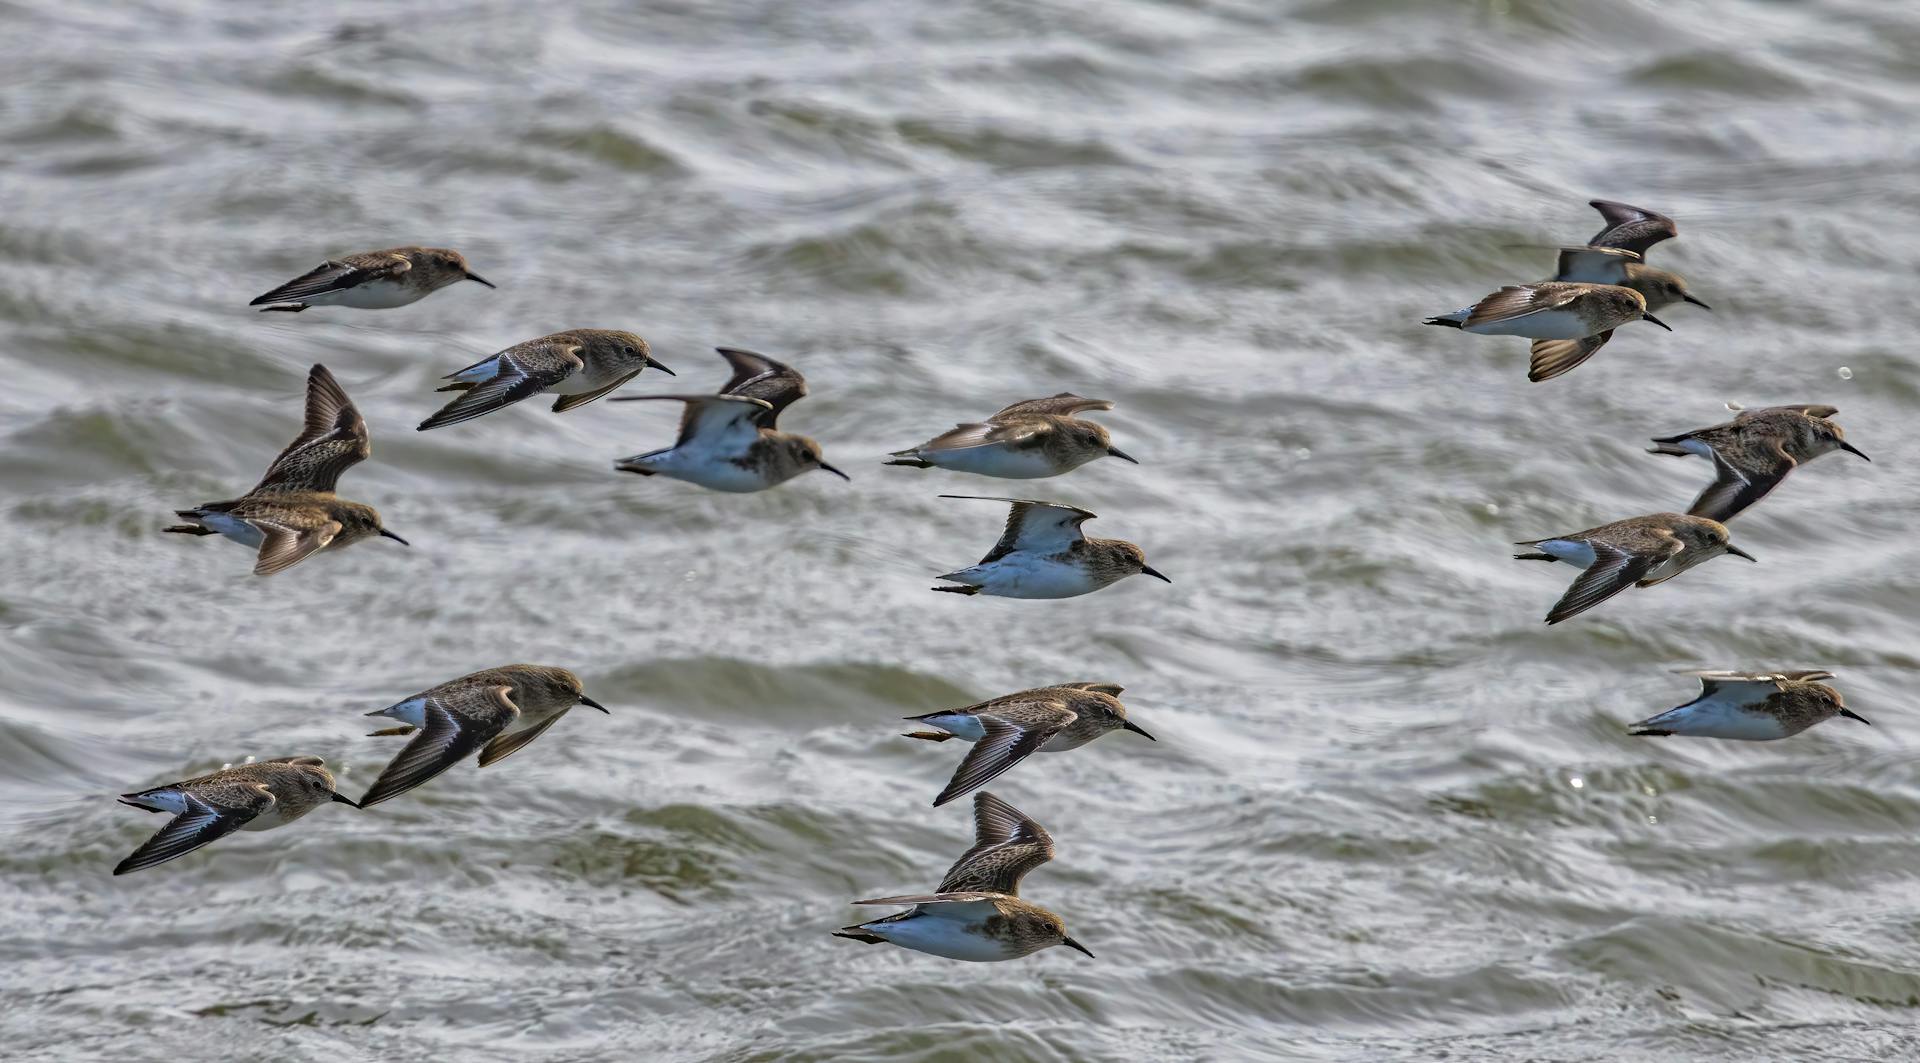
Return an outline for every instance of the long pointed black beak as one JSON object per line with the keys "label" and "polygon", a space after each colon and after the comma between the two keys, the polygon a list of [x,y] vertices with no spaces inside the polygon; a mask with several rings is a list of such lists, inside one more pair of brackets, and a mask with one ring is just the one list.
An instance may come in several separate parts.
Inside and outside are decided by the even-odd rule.
{"label": "long pointed black beak", "polygon": [[394,533],[383,528],[378,531],[380,536],[389,538],[399,542],[403,545],[410,546],[410,542]]}
{"label": "long pointed black beak", "polygon": [[1652,314],[1643,312],[1642,319],[1669,331],[1673,331],[1670,326],[1661,321]]}
{"label": "long pointed black beak", "polygon": [[1142,565],[1141,574],[1149,575],[1171,584],[1173,581],[1160,572],[1149,566]]}
{"label": "long pointed black beak", "polygon": [[1839,715],[1846,717],[1871,726],[1871,722],[1848,709],[1843,708],[1838,711]]}
{"label": "long pointed black beak", "polygon": [[1854,454],[1862,459],[1871,462],[1870,458],[1858,449],[1843,440],[1837,440],[1836,442],[1839,448],[1847,452]]}
{"label": "long pointed black beak", "polygon": [[1729,543],[1725,551],[1733,556],[1737,556],[1748,560],[1757,563],[1757,559],[1739,548]]}
{"label": "long pointed black beak", "polygon": [[584,693],[578,696],[578,703],[598,710],[610,715],[610,711],[606,707],[587,696]]}
{"label": "long pointed black beak", "polygon": [[850,483],[851,478],[844,472],[823,461],[819,463],[819,468],[838,476]]}
{"label": "long pointed black beak", "polygon": [[1086,955],[1090,958],[1094,958],[1094,954],[1084,946],[1079,943],[1070,937],[1064,937],[1062,944],[1078,951]]}
{"label": "long pointed black beak", "polygon": [[1116,447],[1108,446],[1106,453],[1110,456],[1115,457],[1137,465],[1140,464],[1138,460],[1125,453]]}
{"label": "long pointed black beak", "polygon": [[480,283],[490,288],[496,288],[497,286],[476,274],[467,271],[465,279]]}
{"label": "long pointed black beak", "polygon": [[345,804],[356,809],[363,807],[350,798],[338,792],[334,792],[331,796],[332,801]]}
{"label": "long pointed black beak", "polygon": [[649,356],[645,360],[645,365],[658,370],[672,376],[678,376],[675,372],[662,363]]}
{"label": "long pointed black beak", "polygon": [[1157,742],[1157,739],[1147,731],[1130,721],[1123,721],[1122,726],[1123,729],[1140,735],[1149,739]]}
{"label": "long pointed black beak", "polygon": [[1683,294],[1681,297],[1682,301],[1695,305],[1709,311],[1713,310],[1710,306],[1701,300],[1689,294]]}

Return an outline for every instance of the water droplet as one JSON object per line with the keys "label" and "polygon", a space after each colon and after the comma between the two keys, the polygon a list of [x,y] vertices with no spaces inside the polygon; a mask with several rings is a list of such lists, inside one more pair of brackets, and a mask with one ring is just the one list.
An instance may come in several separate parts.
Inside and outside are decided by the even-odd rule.
{"label": "water droplet", "polygon": [[1843,380],[1850,380],[1854,376],[1852,371],[1849,367],[1843,366],[1837,370],[1838,377]]}
{"label": "water droplet", "polygon": [[1729,400],[1725,405],[1726,409],[1731,412],[1739,412],[1745,409],[1744,405],[1737,401]]}
{"label": "water droplet", "polygon": [[1309,459],[1312,455],[1311,449],[1307,447],[1301,447],[1296,449],[1295,454],[1298,459],[1304,461]]}
{"label": "water droplet", "polygon": [[1658,825],[1659,821],[1657,816],[1649,814],[1646,818],[1649,825]]}
{"label": "water droplet", "polygon": [[1485,505],[1485,510],[1489,516],[1497,516],[1500,511],[1499,504],[1490,502]]}
{"label": "water droplet", "polygon": [[1585,785],[1584,778],[1575,775],[1568,780],[1571,787],[1576,790],[1583,789]]}

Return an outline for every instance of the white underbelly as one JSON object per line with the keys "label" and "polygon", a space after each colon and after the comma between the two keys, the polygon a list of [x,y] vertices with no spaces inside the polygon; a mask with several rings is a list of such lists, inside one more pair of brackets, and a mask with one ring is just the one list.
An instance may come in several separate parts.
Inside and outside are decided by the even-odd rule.
{"label": "white underbelly", "polygon": [[248,522],[229,513],[206,512],[200,516],[200,522],[225,537],[249,547],[257,549],[263,540],[264,536],[260,529]]}
{"label": "white underbelly", "polygon": [[1488,335],[1508,335],[1539,339],[1581,339],[1605,330],[1595,328],[1577,314],[1563,310],[1537,312],[1504,321],[1463,326],[1465,331]]}
{"label": "white underbelly", "polygon": [[948,450],[924,450],[916,453],[918,457],[940,468],[1000,478],[1025,479],[1050,477],[1067,471],[1076,466],[1055,464],[1040,448],[1018,450],[997,444]]}
{"label": "white underbelly", "polygon": [[1592,546],[1585,541],[1564,539],[1552,539],[1535,544],[1539,550],[1552,556],[1557,560],[1571,564],[1583,569],[1592,566],[1597,556]]}
{"label": "white underbelly", "polygon": [[711,452],[705,453],[690,452],[684,448],[677,448],[655,455],[639,463],[664,475],[713,490],[732,493],[747,493],[760,491],[772,486],[779,481],[770,481],[737,463]]}
{"label": "white underbelly", "polygon": [[976,584],[985,593],[997,596],[1026,599],[1054,599],[1078,596],[1098,589],[1105,585],[1093,579],[1087,568],[1029,555],[1015,554],[991,563],[977,566],[954,574],[964,582]]}
{"label": "white underbelly", "polygon": [[1750,709],[1725,696],[1714,696],[1652,717],[1640,725],[1661,730],[1669,730],[1681,735],[1738,740],[1763,741],[1782,739],[1789,736],[1788,730],[1771,714]]}
{"label": "white underbelly", "polygon": [[950,959],[971,962],[992,962],[1016,958],[1024,953],[1014,952],[1006,943],[967,931],[968,923],[958,920],[917,914],[913,917],[895,922],[870,925],[866,928],[900,946]]}
{"label": "white underbelly", "polygon": [[412,303],[429,293],[427,289],[386,280],[374,280],[344,290],[325,293],[297,300],[315,306],[340,306],[363,309],[381,309],[394,308]]}

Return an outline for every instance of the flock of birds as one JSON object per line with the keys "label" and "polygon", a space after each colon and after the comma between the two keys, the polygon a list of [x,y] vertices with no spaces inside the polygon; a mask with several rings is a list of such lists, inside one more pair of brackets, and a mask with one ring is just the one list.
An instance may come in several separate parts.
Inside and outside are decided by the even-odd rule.
{"label": "flock of birds", "polygon": [[[855,901],[906,910],[835,931],[837,936],[972,961],[1009,960],[1060,944],[1088,954],[1054,913],[1018,897],[1021,877],[1053,856],[1052,838],[1037,822],[982,787],[1037,751],[1071,751],[1117,729],[1154,737],[1129,719],[1115,683],[1083,682],[1037,688],[908,719],[927,728],[906,737],[972,744],[934,805],[974,793],[975,841],[931,892]],[[248,763],[121,797],[126,804],[175,817],[115,868],[117,875],[176,859],[233,831],[278,827],[331,800],[364,809],[422,785],[472,755],[486,768],[535,740],[577,704],[607,712],[565,668],[517,663],[453,679],[368,714],[399,722],[372,735],[411,737],[358,802],[339,793],[322,757],[304,755]],[[1555,625],[1633,586],[1650,587],[1723,553],[1754,560],[1730,541],[1725,522],[1766,496],[1796,467],[1836,449],[1867,457],[1845,441],[1831,406],[1806,404],[1741,411],[1731,422],[1656,439],[1654,453],[1708,458],[1716,475],[1686,514],[1656,513],[1528,542],[1515,558],[1569,564],[1582,571],[1545,619]],[[1503,287],[1470,307],[1425,321],[1473,333],[1531,338],[1530,381],[1558,377],[1593,356],[1622,324],[1643,320],[1666,327],[1651,311],[1682,301],[1704,307],[1678,275],[1644,264],[1647,248],[1677,233],[1671,218],[1622,203],[1594,201],[1607,226],[1585,245],[1562,248],[1553,279]],[[316,364],[309,374],[303,430],[244,496],[181,510],[171,533],[224,536],[256,550],[255,575],[272,575],[318,552],[381,536],[403,542],[372,507],[336,496],[338,477],[372,451],[366,423],[330,371]],[[749,350],[718,348],[732,374],[716,393],[618,396],[611,401],[678,401],[684,408],[674,444],[615,461],[615,470],[676,479],[721,492],[763,491],[816,468],[843,477],[813,439],[778,428],[779,415],[808,392],[794,368]],[[576,328],[520,343],[446,376],[453,399],[417,426],[422,431],[460,425],[547,391],[561,414],[616,391],[648,368],[672,375],[635,333]],[[939,576],[941,592],[1058,599],[1086,594],[1138,573],[1166,580],[1130,541],[1086,538],[1081,527],[1094,513],[1058,502],[976,495],[941,496],[1009,503],[1005,532],[979,563]],[[1078,416],[1113,403],[1062,394],[1018,403],[893,454],[887,464],[1024,480],[1061,475],[1103,456],[1136,461],[1113,445],[1106,427]],[[1826,671],[1700,672],[1700,696],[1632,726],[1631,733],[1763,740],[1787,737],[1836,715],[1867,722],[1846,708]],[[485,284],[453,250],[406,246],[334,259],[252,301],[269,311],[298,312],[317,306],[381,309],[403,306],[463,280]]]}
{"label": "flock of birds", "polygon": [[[173,860],[235,831],[277,828],[330,801],[365,809],[422,785],[473,755],[484,769],[533,742],[577,704],[607,712],[566,668],[515,663],[452,679],[368,714],[397,721],[371,735],[411,738],[357,802],[341,793],[321,756],[303,755],[250,762],[120,797],[132,807],[173,814],[171,821],[114,868],[119,875]],[[310,369],[301,433],[272,461],[260,482],[238,498],[178,510],[170,533],[223,536],[255,550],[254,574],[273,575],[319,552],[378,537],[408,542],[386,528],[377,509],[335,494],[341,473],[372,454],[368,425],[331,372],[319,364]],[[853,902],[906,907],[906,911],[836,931],[842,937],[966,960],[1006,960],[1059,944],[1093,955],[1068,935],[1059,916],[1018,897],[1020,878],[1053,855],[1046,829],[998,797],[984,791],[974,794],[975,844],[954,864],[934,892]],[[848,479],[825,459],[816,440],[778,428],[779,415],[809,392],[804,377],[792,367],[749,350],[718,348],[732,374],[716,393],[618,396],[610,401],[679,401],[684,409],[673,445],[617,460],[615,470],[680,480],[723,493],[765,491],[814,468]],[[942,805],[977,790],[1037,751],[1071,751],[1117,729],[1154,737],[1129,719],[1116,683],[1084,682],[1037,688],[908,719],[925,727],[906,737],[972,744],[933,804]],[[617,390],[649,368],[671,375],[640,336],[620,330],[574,329],[516,344],[445,377],[452,400],[417,426],[422,432],[467,423],[546,391],[556,395],[553,412],[564,413]],[[1168,581],[1131,542],[1086,537],[1080,528],[1094,513],[1062,503],[991,496],[943,495],[1009,503],[1005,532],[979,563],[940,576],[937,591],[1021,598],[1062,598],[1086,594],[1138,573]],[[1010,480],[1058,476],[1104,456],[1136,461],[1113,445],[1106,427],[1077,415],[1114,404],[1067,393],[1020,402],[891,455],[887,465],[947,469]],[[456,250],[404,246],[334,259],[252,301],[266,311],[299,312],[315,306],[384,309],[403,306],[463,280],[485,284]]]}
{"label": "flock of birds", "polygon": [[[1653,454],[1707,457],[1716,475],[1685,514],[1659,513],[1631,517],[1586,530],[1515,544],[1532,548],[1514,558],[1572,565],[1582,571],[1545,617],[1549,625],[1569,619],[1632,587],[1651,587],[1722,554],[1757,560],[1732,543],[1725,523],[1766,496],[1800,465],[1837,450],[1868,458],[1846,441],[1832,405],[1798,404],[1743,410],[1730,422],[1654,439]],[[1556,276],[1536,283],[1504,286],[1470,307],[1425,319],[1424,323],[1481,334],[1532,338],[1529,381],[1549,380],[1577,367],[1606,344],[1618,326],[1641,319],[1669,328],[1650,312],[1681,301],[1709,309],[1678,275],[1644,264],[1647,249],[1678,234],[1673,220],[1656,212],[1615,201],[1593,200],[1606,224],[1586,245],[1561,247]],[[1693,673],[1703,686],[1695,700],[1630,726],[1632,735],[1764,740],[1787,738],[1836,715],[1868,722],[1845,707],[1840,693],[1818,681],[1833,676],[1822,670]]]}

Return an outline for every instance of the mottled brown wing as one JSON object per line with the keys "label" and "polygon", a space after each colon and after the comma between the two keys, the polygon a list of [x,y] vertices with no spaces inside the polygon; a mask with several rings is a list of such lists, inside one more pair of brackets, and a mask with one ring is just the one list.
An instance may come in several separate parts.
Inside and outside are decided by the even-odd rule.
{"label": "mottled brown wing", "polygon": [[1594,246],[1624,249],[1642,255],[1654,244],[1677,235],[1677,228],[1672,219],[1652,211],[1619,202],[1595,199],[1588,204],[1603,214],[1606,226],[1588,242]]}
{"label": "mottled brown wing", "polygon": [[411,261],[397,249],[354,254],[324,262],[318,267],[252,300],[249,305],[296,302],[320,295],[347,290],[374,280],[397,278],[411,269]]}
{"label": "mottled brown wing", "polygon": [[1745,420],[1783,410],[1798,412],[1807,416],[1822,419],[1831,418],[1840,411],[1837,407],[1821,404],[1790,404],[1743,411],[1736,416],[1736,422]]}
{"label": "mottled brown wing", "polygon": [[1627,279],[1626,264],[1641,259],[1637,253],[1619,248],[1588,246],[1560,247],[1554,280],[1568,282],[1623,285]]}
{"label": "mottled brown wing", "polygon": [[[1578,576],[1545,618],[1547,624],[1556,624],[1585,611],[1632,586],[1665,557],[1645,554],[1630,554],[1604,542],[1588,541],[1595,552],[1595,561]],[[1676,537],[1672,542],[1675,552],[1682,546]]]}
{"label": "mottled brown wing", "polygon": [[473,383],[457,397],[416,427],[422,431],[458,424],[491,413],[541,392],[584,368],[579,345],[530,341],[502,351],[447,378],[454,379],[469,375],[493,362],[493,375]]}
{"label": "mottled brown wing", "polygon": [[974,715],[984,728],[984,735],[971,746],[947,785],[932,803],[937,807],[984,785],[1036,751],[1050,738],[1075,721],[1077,715],[1061,700],[1050,698],[998,701]]}
{"label": "mottled brown wing", "polygon": [[322,365],[314,365],[309,373],[304,425],[300,435],[277,456],[251,494],[294,491],[334,492],[339,476],[346,469],[370,456],[370,437],[364,420],[331,373]]}
{"label": "mottled brown wing", "polygon": [[1711,451],[1716,478],[1695,500],[1688,511],[1689,515],[1725,522],[1763,498],[1781,483],[1798,464],[1776,441],[1749,448],[1713,447]]}
{"label": "mottled brown wing", "polygon": [[262,540],[258,550],[253,575],[269,576],[290,567],[327,546],[342,529],[342,525],[332,520],[324,520],[309,526],[299,526],[262,517],[243,518],[262,533]]}
{"label": "mottled brown wing", "polygon": [[1552,285],[1544,287],[1529,285],[1508,285],[1484,297],[1472,307],[1463,326],[1469,329],[1479,325],[1506,322],[1537,313],[1559,309],[1574,299],[1582,289]]}
{"label": "mottled brown wing", "polygon": [[1609,329],[1591,336],[1573,340],[1534,340],[1530,347],[1529,381],[1538,382],[1554,378],[1571,370],[1586,361],[1610,340],[1614,330]]}
{"label": "mottled brown wing", "polygon": [[943,494],[942,498],[987,500],[1010,503],[1011,507],[1003,535],[979,564],[988,564],[1016,550],[1055,553],[1068,549],[1073,543],[1085,539],[1079,524],[1097,516],[1089,511],[1056,502],[989,496],[975,496]]}
{"label": "mottled brown wing", "polygon": [[493,739],[520,714],[510,699],[512,688],[504,684],[495,686],[475,686],[424,698],[424,725],[375,781],[359,802],[363,808],[391,798],[429,781]]}
{"label": "mottled brown wing", "polygon": [[955,450],[994,444],[1013,443],[1030,438],[1043,430],[1043,422],[1019,421],[1011,424],[977,423],[958,424],[952,429],[913,449],[917,451]]}
{"label": "mottled brown wing", "polygon": [[114,868],[113,874],[118,875],[149,868],[187,854],[235,831],[273,806],[277,801],[264,785],[256,785],[234,789],[233,800],[212,801],[191,791],[179,792],[187,807]]}
{"label": "mottled brown wing", "polygon": [[1060,393],[1050,397],[1016,402],[997,412],[990,420],[1021,416],[1042,416],[1047,415],[1070,416],[1081,411],[1094,410],[1112,410],[1115,404],[1111,401],[1084,398],[1070,393]]}
{"label": "mottled brown wing", "polygon": [[1029,872],[1054,856],[1053,840],[1045,829],[1014,807],[991,793],[976,794],[974,812],[976,842],[949,870],[935,891],[939,894],[966,893],[991,893],[1017,896],[1020,880]]}
{"label": "mottled brown wing", "polygon": [[774,428],[780,411],[809,394],[804,377],[790,366],[754,352],[742,349],[721,347],[716,349],[732,368],[732,376],[719,393],[759,399],[767,403],[769,408],[757,417],[756,422],[760,427]]}

